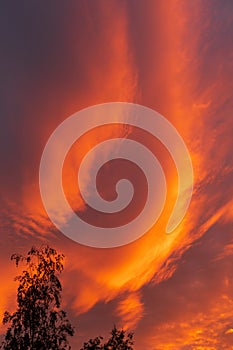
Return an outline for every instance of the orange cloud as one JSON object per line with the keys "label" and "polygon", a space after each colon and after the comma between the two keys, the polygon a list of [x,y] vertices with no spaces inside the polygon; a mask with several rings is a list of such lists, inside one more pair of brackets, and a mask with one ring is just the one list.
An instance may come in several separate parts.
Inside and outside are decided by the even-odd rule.
{"label": "orange cloud", "polygon": [[202,350],[231,349],[233,339],[232,334],[232,311],[231,313],[232,305],[232,300],[225,295],[224,295],[212,305],[203,313],[199,313],[192,315],[186,313],[184,308],[184,314],[180,317],[179,321],[173,322],[168,321],[160,326],[154,329],[154,334],[148,338],[148,349],[152,344],[156,349],[161,350],[165,349],[168,350],[181,349],[186,348]]}
{"label": "orange cloud", "polygon": [[133,330],[143,316],[143,304],[140,299],[142,299],[139,297],[141,297],[139,293],[130,293],[124,298],[120,301],[116,310],[117,315],[119,316],[122,324],[122,327],[126,329]]}
{"label": "orange cloud", "polygon": [[[26,109],[30,133],[30,146],[34,161],[32,166],[30,161],[22,166],[19,204],[10,211],[19,213],[18,207],[22,206],[21,218],[12,216],[3,228],[1,232],[11,229],[11,235],[2,236],[2,245],[8,244],[4,255],[4,261],[13,251],[23,251],[32,244],[47,241],[65,253],[67,258],[65,271],[63,276],[65,301],[76,316],[86,313],[98,303],[103,302],[107,303],[124,294],[114,312],[129,329],[142,321],[145,312],[141,297],[141,289],[151,281],[156,285],[171,278],[179,265],[179,259],[192,245],[194,241],[201,238],[215,225],[232,221],[232,193],[230,188],[232,169],[230,165],[232,140],[229,101],[230,90],[229,75],[222,68],[221,58],[217,57],[213,63],[217,73],[216,81],[211,72],[205,75],[202,66],[207,67],[208,40],[203,44],[202,34],[206,33],[211,25],[211,18],[205,18],[204,13],[210,11],[201,0],[193,3],[171,0],[168,7],[166,2],[151,2],[138,4],[132,9],[124,3],[101,1],[97,7],[85,2],[84,8],[85,26],[81,36],[76,40],[79,27],[75,27],[77,20],[63,30],[68,43],[66,48],[73,61],[80,57],[81,71],[84,77],[76,76],[75,64],[58,79],[59,73],[51,75],[49,84],[41,87],[38,93],[41,97],[35,105]],[[165,235],[164,229],[176,196],[177,175],[169,155],[158,143],[152,143],[148,135],[129,129],[116,131],[122,135],[140,140],[157,152],[167,176],[169,190],[166,206],[160,219],[149,233],[134,243],[117,249],[98,250],[82,246],[70,241],[52,227],[50,223],[42,218],[45,213],[40,198],[37,175],[41,153],[50,134],[64,119],[81,108],[97,103],[122,100],[144,104],[157,110],[166,116],[177,128],[190,150],[195,172],[195,186],[193,200],[186,218],[172,235]],[[222,344],[228,344],[232,326],[223,317],[230,317],[227,310],[231,306],[231,301],[223,298],[216,308],[210,306],[209,317],[200,313],[193,315],[188,314],[178,323],[166,320],[149,339],[159,349],[177,349],[185,344],[201,349],[215,349],[218,344],[217,336],[224,333]],[[76,145],[67,160],[64,179],[66,189],[74,206],[85,208],[73,184],[76,164],[90,147],[105,138],[117,134],[103,128],[97,133],[91,132]],[[1,292],[1,310],[8,309],[10,304],[8,297],[16,292],[11,282],[12,274],[7,272]],[[222,255],[231,256],[232,244],[228,243]],[[43,116],[39,130],[34,124],[34,120]],[[72,77],[83,80],[81,86],[75,84]],[[72,83],[62,86],[67,74]],[[21,142],[23,150],[29,147],[25,140]],[[28,134],[22,130],[22,140]],[[219,325],[214,325],[212,320],[217,320]],[[42,100],[46,106],[40,109]],[[178,334],[174,342],[174,332]],[[34,220],[26,219],[32,215]],[[42,95],[45,88],[47,95]],[[213,327],[213,333],[208,329]]]}

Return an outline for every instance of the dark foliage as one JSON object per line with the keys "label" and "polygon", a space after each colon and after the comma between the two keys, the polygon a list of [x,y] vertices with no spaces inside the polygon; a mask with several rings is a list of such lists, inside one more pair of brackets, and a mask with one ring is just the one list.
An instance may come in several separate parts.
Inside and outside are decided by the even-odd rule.
{"label": "dark foliage", "polygon": [[63,269],[63,262],[64,256],[56,252],[56,250],[44,245],[40,250],[32,247],[26,256],[15,254],[10,258],[15,261],[17,267],[21,261],[26,267],[16,279],[19,283],[17,295],[17,310],[13,313],[5,312],[3,322],[5,324],[10,324],[0,349],[11,350],[63,350],[70,349],[67,338],[69,336],[73,336],[74,330],[67,318],[65,311],[60,310],[62,286],[57,276]]}
{"label": "dark foliage", "polygon": [[133,350],[133,333],[128,333],[128,334],[123,330],[118,330],[114,325],[114,327],[111,333],[111,336],[106,343],[103,343],[103,338],[101,337],[96,337],[95,339],[91,339],[86,343],[84,343],[83,348],[79,350]]}

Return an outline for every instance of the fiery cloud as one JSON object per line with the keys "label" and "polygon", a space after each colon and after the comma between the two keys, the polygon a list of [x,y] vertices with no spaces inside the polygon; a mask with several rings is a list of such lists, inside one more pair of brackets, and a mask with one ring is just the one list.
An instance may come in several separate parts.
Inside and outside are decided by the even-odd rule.
{"label": "fiery cloud", "polygon": [[[14,251],[24,252],[33,244],[49,243],[66,254],[66,268],[62,278],[64,287],[64,302],[77,326],[79,334],[74,341],[75,346],[87,337],[107,332],[114,322],[135,329],[137,349],[229,349],[232,344],[232,282],[230,266],[232,266],[232,122],[231,118],[232,102],[232,29],[232,3],[215,0],[188,2],[182,0],[135,2],[87,1],[73,2],[65,8],[58,3],[55,10],[49,3],[46,14],[41,4],[31,4],[25,9],[16,4],[14,9],[7,6],[3,9],[9,16],[12,29],[3,21],[8,33],[4,40],[5,49],[1,67],[6,84],[2,96],[5,134],[2,139],[5,146],[1,149],[6,170],[1,173],[1,196],[6,199],[2,204],[1,249],[4,283],[1,287],[0,313],[12,305],[15,293],[13,277],[17,272],[10,264],[9,257]],[[75,169],[82,156],[92,145],[115,134],[140,140],[153,149],[163,165],[167,176],[169,196],[162,216],[153,229],[135,243],[116,249],[99,250],[79,245],[69,240],[51,226],[41,203],[38,184],[38,170],[41,153],[50,134],[63,120],[83,107],[110,101],[124,101],[141,103],[157,110],[171,121],[183,137],[191,153],[195,175],[194,195],[188,215],[173,235],[164,235],[164,228],[176,195],[177,174],[172,160],[158,141],[152,141],[138,130],[126,129],[92,131],[73,148],[67,158],[64,171],[64,184],[73,206],[85,212],[85,206],[72,185],[75,178]],[[38,13],[42,14],[46,37],[40,30]]]}

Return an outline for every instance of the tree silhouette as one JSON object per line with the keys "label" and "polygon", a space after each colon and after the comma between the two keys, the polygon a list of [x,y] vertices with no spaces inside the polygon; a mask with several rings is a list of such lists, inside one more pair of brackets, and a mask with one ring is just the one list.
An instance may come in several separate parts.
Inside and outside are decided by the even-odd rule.
{"label": "tree silhouette", "polygon": [[7,311],[4,313],[3,324],[10,324],[5,335],[5,338],[0,349],[13,350],[61,350],[70,349],[67,337],[74,335],[74,330],[71,324],[67,319],[65,311],[60,310],[62,287],[57,274],[62,272],[64,256],[48,246],[44,246],[39,249],[32,247],[25,257],[16,253],[10,258],[15,261],[17,267],[20,263],[25,263],[26,267],[16,279],[19,283],[17,295],[17,310],[11,314]]}
{"label": "tree silhouette", "polygon": [[122,330],[124,329],[118,330],[115,325],[111,332],[111,336],[106,343],[102,343],[103,339],[103,337],[97,337],[93,339],[91,339],[86,343],[84,343],[83,348],[79,349],[82,350],[133,350],[133,343],[134,345],[133,337],[133,333],[131,332],[127,334],[125,330]]}

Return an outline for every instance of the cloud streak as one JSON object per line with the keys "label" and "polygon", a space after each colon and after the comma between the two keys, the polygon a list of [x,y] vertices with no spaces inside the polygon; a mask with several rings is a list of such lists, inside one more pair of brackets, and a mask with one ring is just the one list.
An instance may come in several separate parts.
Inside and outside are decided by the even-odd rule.
{"label": "cloud streak", "polygon": [[[172,0],[165,5],[163,1],[148,1],[144,3],[101,1],[97,4],[90,1],[71,2],[66,8],[58,2],[55,9],[49,3],[46,12],[41,4],[31,4],[25,9],[19,5],[3,7],[4,13],[11,21],[2,20],[1,25],[5,29],[3,57],[0,69],[5,88],[2,94],[1,115],[4,120],[3,146],[0,151],[4,168],[1,174],[1,194],[11,205],[3,203],[1,235],[1,258],[5,268],[0,307],[1,312],[13,305],[16,285],[12,281],[17,271],[7,262],[13,252],[25,252],[33,244],[48,242],[66,254],[66,268],[62,278],[64,289],[64,302],[77,326],[78,334],[73,346],[89,336],[106,333],[114,322],[136,330],[136,349],[185,349],[192,348],[226,349],[232,345],[232,294],[231,290],[232,242],[231,236],[232,226],[232,135],[231,101],[232,83],[230,78],[232,70],[232,5],[230,1],[199,1],[191,2]],[[171,121],[183,137],[191,153],[195,174],[194,196],[187,216],[173,236],[165,236],[164,228],[175,197],[176,173],[170,157],[157,141],[153,142],[138,130],[124,129],[114,130],[108,129],[91,132],[74,147],[67,161],[65,174],[73,170],[72,181],[76,164],[90,147],[104,138],[120,135],[140,140],[151,147],[161,161],[168,177],[169,199],[162,217],[149,233],[136,242],[118,249],[98,250],[76,244],[55,230],[48,221],[40,199],[38,180],[39,160],[46,141],[57,125],[77,110],[93,104],[120,100],[141,103],[157,110]],[[69,179],[65,176],[68,194],[80,210],[80,203],[76,197]]]}

